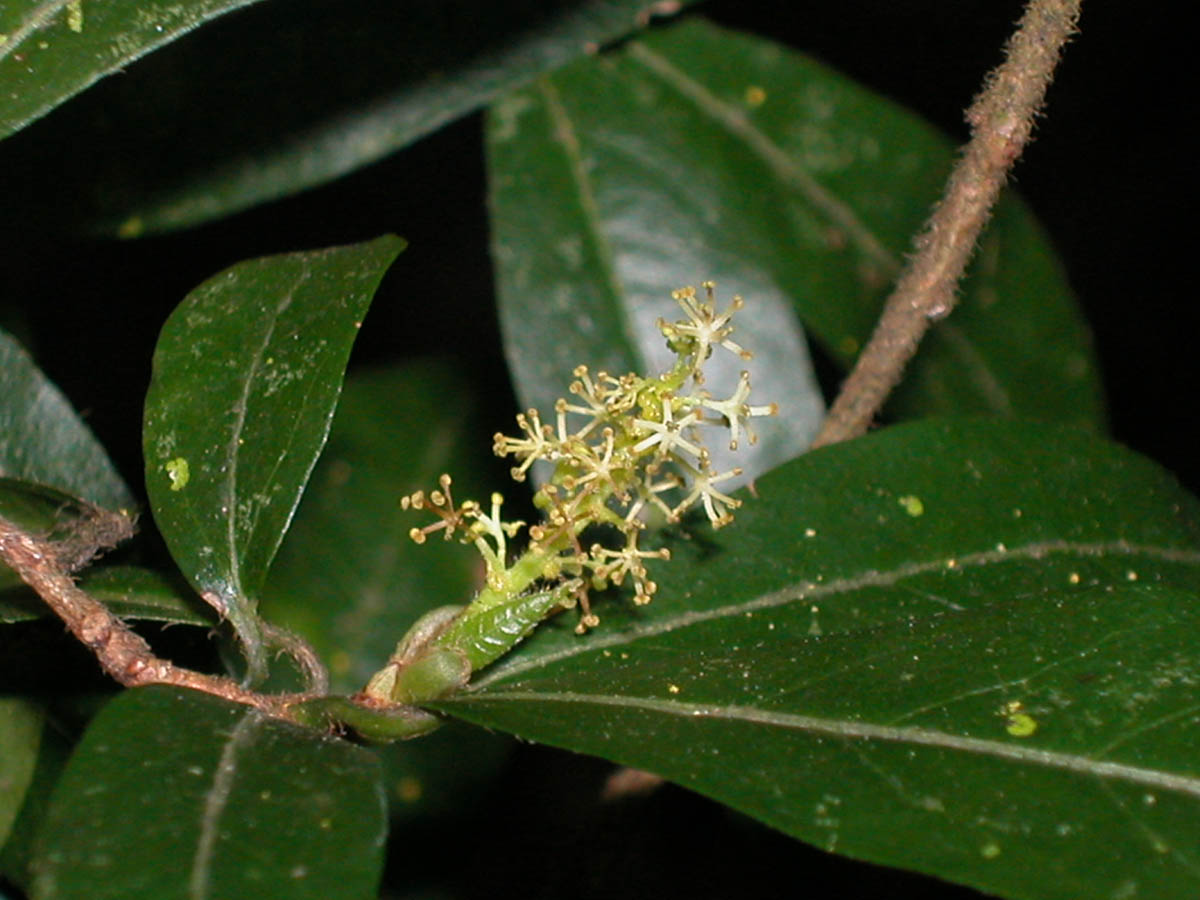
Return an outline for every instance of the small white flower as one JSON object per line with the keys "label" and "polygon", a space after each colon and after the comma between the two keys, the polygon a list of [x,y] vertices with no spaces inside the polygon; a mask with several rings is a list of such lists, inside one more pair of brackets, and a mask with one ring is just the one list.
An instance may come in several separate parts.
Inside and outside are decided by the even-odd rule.
{"label": "small white flower", "polygon": [[736,389],[731,397],[722,401],[713,400],[708,392],[701,392],[698,401],[699,405],[718,413],[727,421],[730,432],[730,450],[738,450],[740,432],[744,429],[751,446],[757,442],[757,437],[743,421],[751,417],[777,415],[779,406],[774,402],[765,405],[751,406],[746,403],[751,389],[749,372],[742,371]]}
{"label": "small white flower", "polygon": [[703,448],[684,438],[684,429],[696,424],[700,421],[700,414],[694,410],[689,412],[681,419],[674,421],[671,397],[663,397],[662,402],[662,422],[657,422],[652,420],[637,418],[633,420],[634,426],[642,431],[650,431],[650,435],[633,446],[634,453],[641,453],[657,445],[656,456],[660,459],[681,450],[698,460],[706,456]]}
{"label": "small white flower", "polygon": [[688,508],[700,500],[714,528],[720,528],[734,520],[731,511],[741,506],[741,501],[720,492],[712,485],[741,474],[742,470],[737,468],[718,474],[714,473],[707,469],[699,470],[683,462],[682,464],[691,479],[690,492],[671,512],[676,519]]}

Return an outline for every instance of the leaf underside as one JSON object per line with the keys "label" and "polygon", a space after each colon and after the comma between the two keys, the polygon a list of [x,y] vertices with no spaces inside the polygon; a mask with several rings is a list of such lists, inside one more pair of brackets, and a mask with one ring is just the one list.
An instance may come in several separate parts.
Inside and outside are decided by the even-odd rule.
{"label": "leaf underside", "polygon": [[7,333],[0,331],[0,478],[21,480],[59,490],[111,510],[133,509],[133,497],[102,446],[62,393],[37,367],[27,352]]}

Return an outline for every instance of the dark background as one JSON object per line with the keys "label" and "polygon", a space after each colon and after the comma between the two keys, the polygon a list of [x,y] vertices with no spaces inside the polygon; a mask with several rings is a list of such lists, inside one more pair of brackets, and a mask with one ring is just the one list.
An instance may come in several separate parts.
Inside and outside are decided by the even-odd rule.
{"label": "dark background", "polygon": [[[473,116],[334,184],[188,232],[130,243],[88,236],[85,227],[118,153],[142,166],[172,168],[169,153],[147,163],[144,155],[158,138],[152,107],[132,131],[117,112],[141,94],[161,94],[192,67],[188,53],[205,56],[213,73],[248,66],[246,53],[227,51],[244,29],[269,28],[279,0],[228,17],[107,80],[0,147],[0,194],[5,224],[0,321],[21,336],[111,449],[128,481],[140,484],[140,412],[155,335],[164,318],[189,289],[232,262],[266,253],[344,243],[394,230],[412,242],[389,275],[355,355],[361,361],[427,353],[452,354],[493,401],[481,434],[507,425],[513,408],[494,322],[479,116]],[[1132,6],[1088,0],[1080,37],[1069,47],[1037,136],[1015,173],[1015,183],[1047,226],[1094,333],[1105,381],[1113,436],[1173,470],[1193,490],[1200,488],[1200,463],[1185,430],[1198,385],[1190,281],[1194,260],[1188,215],[1194,202],[1192,150],[1178,134],[1195,107],[1184,95],[1187,59],[1172,50],[1171,6],[1162,1]],[[412,836],[407,851],[434,891],[443,876],[466,896],[487,896],[498,882],[529,896],[716,897],[975,897],[974,892],[826,856],[675,788],[606,805],[597,799],[608,768],[592,760],[522,747],[505,781],[476,801],[472,823],[444,822]],[[758,32],[813,54],[917,111],[959,139],[966,135],[961,116],[1021,10],[1010,0],[846,0],[806,3],[745,0],[704,4],[698,9],[723,24]],[[200,133],[206,116],[237,115],[238,93],[232,90],[193,117]],[[482,831],[505,838],[464,867],[458,854]],[[388,873],[397,886],[410,881],[406,859],[396,858]],[[306,3],[290,3],[293,26],[303,26]],[[315,18],[331,4],[313,3]]]}

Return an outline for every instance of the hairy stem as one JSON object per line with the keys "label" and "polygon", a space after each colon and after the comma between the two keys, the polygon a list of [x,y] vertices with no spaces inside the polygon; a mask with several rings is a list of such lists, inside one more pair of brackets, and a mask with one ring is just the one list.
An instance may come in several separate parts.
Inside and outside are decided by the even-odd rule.
{"label": "hairy stem", "polygon": [[272,715],[282,715],[289,697],[262,695],[246,690],[230,679],[200,673],[180,667],[155,655],[145,640],[134,632],[102,603],[79,588],[69,573],[69,563],[61,558],[59,545],[26,532],[5,518],[0,517],[0,558],[22,578],[64,622],[77,639],[93,652],[104,671],[120,684],[129,687],[160,683],[195,689],[254,706]]}
{"label": "hairy stem", "polygon": [[898,381],[931,323],[949,314],[957,301],[956,288],[1008,173],[1028,141],[1065,42],[1075,32],[1082,0],[1031,0],[1006,49],[1006,61],[986,78],[984,88],[966,114],[973,134],[950,177],[943,197],[915,244],[915,252],[899,280],[872,335],[823,424],[813,448],[864,434]]}

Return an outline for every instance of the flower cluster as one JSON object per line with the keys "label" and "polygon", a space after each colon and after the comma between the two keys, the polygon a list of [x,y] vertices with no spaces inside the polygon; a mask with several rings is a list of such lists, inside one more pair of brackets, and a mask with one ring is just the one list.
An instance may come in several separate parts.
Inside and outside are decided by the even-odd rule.
{"label": "flower cluster", "polygon": [[[702,300],[690,286],[672,294],[687,316],[683,321],[657,324],[678,358],[671,370],[656,376],[594,374],[584,365],[575,369],[569,398],[556,401],[553,421],[544,421],[535,409],[517,416],[518,436],[495,435],[494,453],[514,458],[513,479],[523,481],[534,464],[542,460],[553,465],[553,474],[535,494],[534,503],[545,518],[527,529],[528,544],[521,555],[509,563],[508,543],[526,524],[501,520],[501,496],[493,493],[489,512],[472,500],[456,505],[451,496],[449,476],[441,476],[440,489],[403,498],[403,507],[430,510],[439,520],[409,533],[418,544],[437,531],[478,547],[487,565],[487,586],[472,606],[493,607],[536,584],[557,591],[560,606],[580,606],[579,633],[599,623],[589,603],[589,592],[631,580],[635,604],[649,603],[657,587],[645,568],[647,559],[669,559],[668,550],[641,550],[637,544],[647,517],[655,511],[674,523],[692,506],[702,508],[715,529],[728,524],[740,501],[721,491],[721,483],[742,473],[738,468],[716,473],[699,432],[703,426],[715,425],[729,429],[731,449],[743,439],[756,442],[747,420],[777,413],[776,404],[749,406],[750,378],[744,371],[731,397],[720,401],[702,388],[704,363],[718,346],[749,360],[751,354],[730,339],[732,316],[743,304],[737,296],[721,314],[716,311],[713,283],[708,282]],[[606,527],[621,536],[613,547],[594,539],[585,545],[585,533],[601,535]]]}

